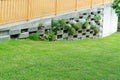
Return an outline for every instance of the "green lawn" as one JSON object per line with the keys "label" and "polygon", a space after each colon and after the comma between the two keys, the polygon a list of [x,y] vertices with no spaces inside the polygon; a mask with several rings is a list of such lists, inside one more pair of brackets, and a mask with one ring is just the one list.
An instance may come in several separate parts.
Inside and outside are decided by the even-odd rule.
{"label": "green lawn", "polygon": [[23,40],[13,40],[2,42],[0,42],[0,80],[120,80],[120,33],[117,33],[113,35],[102,39],[87,40],[71,41],[63,41],[49,42],[45,41],[43,42],[39,41]]}

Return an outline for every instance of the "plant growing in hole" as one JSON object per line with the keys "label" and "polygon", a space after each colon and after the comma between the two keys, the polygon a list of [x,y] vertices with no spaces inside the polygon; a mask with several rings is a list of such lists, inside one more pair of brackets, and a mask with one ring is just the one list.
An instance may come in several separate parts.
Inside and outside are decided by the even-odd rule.
{"label": "plant growing in hole", "polygon": [[40,39],[39,35],[36,33],[32,33],[31,35],[30,33],[29,39],[36,41],[39,41]]}
{"label": "plant growing in hole", "polygon": [[55,41],[56,37],[54,32],[51,30],[49,31],[47,31],[45,35],[46,40],[53,41]]}
{"label": "plant growing in hole", "polygon": [[70,24],[73,26],[75,26],[76,22],[73,17],[72,19],[71,17],[70,22]]}
{"label": "plant growing in hole", "polygon": [[95,34],[99,33],[100,30],[99,29],[97,25],[92,25],[91,28],[94,32]]}
{"label": "plant growing in hole", "polygon": [[91,15],[88,15],[87,20],[91,19]]}
{"label": "plant growing in hole", "polygon": [[44,26],[41,22],[38,27],[39,31],[40,30],[44,29]]}
{"label": "plant growing in hole", "polygon": [[72,35],[76,34],[76,32],[75,28],[72,27],[71,29],[70,27],[69,34]]}
{"label": "plant growing in hole", "polygon": [[65,29],[69,31],[72,27],[72,25],[68,23],[67,23],[64,28]]}
{"label": "plant growing in hole", "polygon": [[64,28],[66,24],[66,20],[65,19],[61,19],[60,21],[59,19],[59,23],[62,29],[63,28]]}
{"label": "plant growing in hole", "polygon": [[98,23],[102,18],[100,14],[96,14],[94,18],[95,22],[97,22]]}
{"label": "plant growing in hole", "polygon": [[63,27],[63,22],[64,24],[63,20],[55,20],[53,18],[51,24],[52,22],[52,29],[55,33],[56,34],[59,29],[60,31]]}
{"label": "plant growing in hole", "polygon": [[87,21],[84,19],[79,19],[79,23],[80,21],[82,25]]}
{"label": "plant growing in hole", "polygon": [[27,32],[29,30],[27,29],[23,29],[22,28],[21,33]]}
{"label": "plant growing in hole", "polygon": [[83,29],[90,29],[91,26],[90,25],[88,21],[86,21],[83,26]]}
{"label": "plant growing in hole", "polygon": [[75,26],[73,27],[77,30],[82,29],[82,26],[81,21],[80,23],[77,19]]}

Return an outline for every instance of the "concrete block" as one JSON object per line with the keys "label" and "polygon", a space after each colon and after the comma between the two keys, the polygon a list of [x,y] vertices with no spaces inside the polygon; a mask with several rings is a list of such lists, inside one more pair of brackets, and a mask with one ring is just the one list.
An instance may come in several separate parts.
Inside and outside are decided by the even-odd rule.
{"label": "concrete block", "polygon": [[5,35],[7,36],[0,36],[0,41],[5,40],[9,40],[10,39],[10,35]]}
{"label": "concrete block", "polygon": [[0,36],[4,36],[9,35],[9,30],[4,30],[6,31],[0,31]]}
{"label": "concrete block", "polygon": [[68,40],[73,40],[73,35],[69,35],[68,38]]}
{"label": "concrete block", "polygon": [[57,33],[57,35],[62,35],[63,34],[63,30],[58,30]]}
{"label": "concrete block", "polygon": [[63,40],[63,35],[57,35],[57,40]]}
{"label": "concrete block", "polygon": [[82,15],[83,16],[84,15],[88,15],[90,13],[91,9],[89,8],[84,8],[86,9],[82,9],[78,10],[76,16],[78,17]]}
{"label": "concrete block", "polygon": [[73,35],[73,40],[78,40],[78,35],[76,34],[77,35]]}
{"label": "concrete block", "polygon": [[68,37],[68,33],[64,33],[63,36],[63,38]]}
{"label": "concrete block", "polygon": [[78,33],[77,36],[78,38],[82,37],[82,33]]}
{"label": "concrete block", "polygon": [[71,11],[71,12],[62,13],[57,15],[54,19],[57,20],[64,19],[69,20],[71,18],[76,18],[76,12],[75,11]]}
{"label": "concrete block", "polygon": [[88,36],[92,39],[93,38],[93,34],[91,34]]}
{"label": "concrete block", "polygon": [[33,32],[38,30],[38,28],[36,27],[30,27],[28,30],[28,32]]}
{"label": "concrete block", "polygon": [[94,19],[95,15],[91,14],[91,19]]}
{"label": "concrete block", "polygon": [[25,33],[21,33],[19,36],[20,39],[27,38],[29,37],[29,32],[23,32]]}
{"label": "concrete block", "polygon": [[29,27],[38,27],[40,23],[40,20],[37,20],[29,22]]}
{"label": "concrete block", "polygon": [[78,30],[77,33],[80,34],[82,33],[82,29],[80,30]]}
{"label": "concrete block", "polygon": [[30,27],[30,24],[27,23],[23,24],[22,24],[17,27],[20,27],[20,29],[26,29]]}
{"label": "concrete block", "polygon": [[82,37],[82,39],[86,39],[86,35],[82,35],[81,39]]}
{"label": "concrete block", "polygon": [[53,17],[54,16],[46,16],[48,17],[43,17],[40,19],[40,23],[44,23],[42,24],[44,25],[46,29],[50,29],[51,27],[51,21]]}
{"label": "concrete block", "polygon": [[42,30],[38,30],[37,32],[40,36],[41,35],[45,34],[45,29],[40,29]]}
{"label": "concrete block", "polygon": [[20,34],[21,32],[21,30],[19,29],[15,29],[17,30],[10,30],[9,33],[11,35]]}

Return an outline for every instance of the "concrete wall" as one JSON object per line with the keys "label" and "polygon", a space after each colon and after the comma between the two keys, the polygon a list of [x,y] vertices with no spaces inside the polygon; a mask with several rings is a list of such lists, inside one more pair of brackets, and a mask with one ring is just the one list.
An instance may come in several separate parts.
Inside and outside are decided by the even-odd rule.
{"label": "concrete wall", "polygon": [[[45,29],[50,29],[51,27],[51,19],[53,18],[58,20],[59,19],[63,19],[63,18],[67,20],[69,20],[71,18],[78,18],[78,16],[84,12],[88,12],[93,11],[100,9],[103,9],[103,22],[100,28],[101,32],[100,30],[100,36],[98,37],[105,37],[110,35],[116,32],[117,30],[117,23],[118,19],[116,13],[115,15],[115,11],[111,8],[110,4],[106,4],[108,5],[101,5],[91,8],[82,9],[77,11],[73,11],[59,14],[55,16],[54,15],[43,17],[38,18],[31,20],[27,22],[28,21],[23,21],[9,24],[3,25],[0,26],[0,40],[3,40],[10,39],[10,36],[14,34],[19,34],[18,37],[21,38],[21,36],[24,38],[29,36],[29,33],[32,31],[37,31],[37,26],[38,28],[39,23],[44,23],[45,27]],[[26,33],[21,33],[22,28],[23,29],[28,29],[28,32]]]}
{"label": "concrete wall", "polygon": [[107,5],[105,5],[104,8],[104,19],[103,28],[103,32],[102,37],[105,37],[110,35],[116,32],[117,32],[117,28],[118,18],[115,12],[111,7],[109,4]]}

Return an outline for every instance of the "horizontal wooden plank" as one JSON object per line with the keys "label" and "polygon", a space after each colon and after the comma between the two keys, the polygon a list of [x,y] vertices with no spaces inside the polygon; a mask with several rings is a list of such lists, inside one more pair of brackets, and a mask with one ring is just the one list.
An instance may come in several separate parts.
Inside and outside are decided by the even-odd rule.
{"label": "horizontal wooden plank", "polygon": [[113,0],[0,0],[0,24],[4,24],[14,22],[25,20],[29,20],[35,18],[43,16],[46,16],[60,13],[64,12],[71,11],[83,8],[88,8],[98,5],[105,4],[113,2]]}

